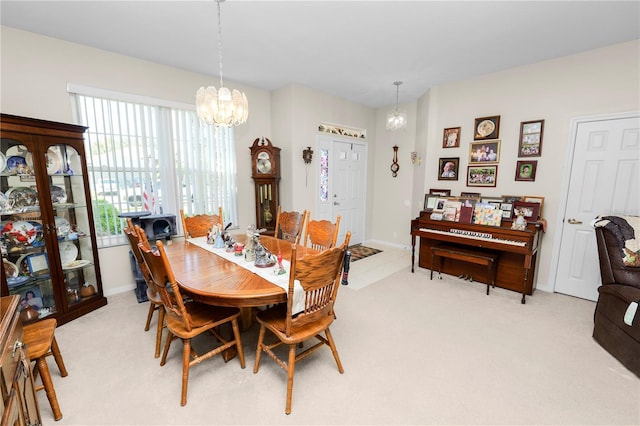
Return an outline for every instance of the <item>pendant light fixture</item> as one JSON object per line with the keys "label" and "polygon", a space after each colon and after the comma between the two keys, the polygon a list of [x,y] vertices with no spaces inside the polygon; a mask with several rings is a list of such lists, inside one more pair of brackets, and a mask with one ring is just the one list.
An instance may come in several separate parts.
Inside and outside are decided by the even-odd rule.
{"label": "pendant light fixture", "polygon": [[406,128],[407,124],[407,118],[406,113],[402,113],[398,111],[399,87],[404,82],[400,81],[396,81],[393,83],[396,87],[396,104],[394,112],[387,114],[386,129],[389,130],[398,130]]}
{"label": "pendant light fixture", "polygon": [[223,86],[222,35],[220,5],[224,0],[216,0],[217,4],[218,22],[218,41],[219,63],[220,87],[218,91],[215,86],[202,87],[197,91],[196,98],[197,116],[208,124],[227,127],[234,126],[245,123],[248,116],[248,102],[245,94],[237,89],[232,91]]}

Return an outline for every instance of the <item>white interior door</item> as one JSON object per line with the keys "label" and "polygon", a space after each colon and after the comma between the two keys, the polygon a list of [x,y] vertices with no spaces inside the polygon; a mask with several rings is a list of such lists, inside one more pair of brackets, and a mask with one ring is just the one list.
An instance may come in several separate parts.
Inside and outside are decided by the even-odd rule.
{"label": "white interior door", "polygon": [[350,245],[362,243],[364,239],[365,217],[366,171],[366,145],[333,139],[331,142],[329,160],[329,204],[331,208],[330,218],[335,218],[340,214],[341,220],[337,242],[341,243],[344,239],[347,231],[351,231]]}
{"label": "white interior door", "polygon": [[594,301],[598,298],[597,288],[600,284],[599,264],[594,230],[590,222],[599,215],[640,215],[640,198],[638,187],[640,180],[640,117],[636,114],[626,117],[578,122],[575,128],[573,159],[571,165],[564,218],[562,225],[560,246],[554,291]]}

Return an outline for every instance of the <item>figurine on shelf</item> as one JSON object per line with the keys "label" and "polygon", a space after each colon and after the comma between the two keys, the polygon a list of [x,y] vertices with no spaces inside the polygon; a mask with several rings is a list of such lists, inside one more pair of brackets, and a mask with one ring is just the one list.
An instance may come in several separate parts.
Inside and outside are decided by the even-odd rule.
{"label": "figurine on shelf", "polygon": [[255,261],[255,254],[254,250],[255,244],[255,225],[250,225],[247,229],[246,235],[245,248],[244,252],[246,261]]}
{"label": "figurine on shelf", "polygon": [[221,228],[222,228],[220,224],[218,224],[214,227],[215,229],[215,236],[213,244],[214,249],[215,248],[224,248],[225,246],[224,241],[222,237],[222,232]]}
{"label": "figurine on shelf", "polygon": [[214,244],[216,232],[216,225],[214,225],[211,230],[208,231],[207,236],[207,244]]}
{"label": "figurine on shelf", "polygon": [[96,292],[95,287],[88,282],[85,282],[83,286],[80,289],[80,293],[81,297],[85,298],[90,297],[96,294]]}
{"label": "figurine on shelf", "polygon": [[525,219],[523,214],[518,214],[517,218],[514,222],[513,220],[512,226],[511,228],[515,230],[525,230],[527,227],[527,223]]}
{"label": "figurine on shelf", "polygon": [[66,169],[65,169],[64,173],[71,176],[75,174],[73,170],[71,168],[70,163],[71,162],[67,161]]}
{"label": "figurine on shelf", "polygon": [[261,243],[259,239],[259,235],[257,232],[255,235],[255,261],[254,266],[261,268],[272,267],[276,263],[274,257]]}

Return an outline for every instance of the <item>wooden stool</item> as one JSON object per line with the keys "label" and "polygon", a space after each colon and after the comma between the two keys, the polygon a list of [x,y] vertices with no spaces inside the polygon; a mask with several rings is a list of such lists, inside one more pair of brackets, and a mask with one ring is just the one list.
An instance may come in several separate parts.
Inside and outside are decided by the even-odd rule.
{"label": "wooden stool", "polygon": [[48,366],[46,360],[46,356],[53,355],[55,361],[62,377],[66,377],[68,374],[66,369],[55,338],[55,330],[58,322],[52,318],[29,324],[24,325],[23,329],[24,331],[23,341],[27,350],[27,355],[31,361],[35,361],[34,379],[39,372],[42,381],[42,385],[36,387],[36,391],[44,389],[48,399],[56,421],[62,419],[62,414],[60,409]]}

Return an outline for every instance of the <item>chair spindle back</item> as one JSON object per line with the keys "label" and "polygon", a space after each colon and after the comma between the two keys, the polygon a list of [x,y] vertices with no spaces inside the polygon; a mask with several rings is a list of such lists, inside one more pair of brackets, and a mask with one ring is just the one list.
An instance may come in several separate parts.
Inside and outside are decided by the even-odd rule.
{"label": "chair spindle back", "polygon": [[192,331],[192,325],[189,316],[187,313],[181,293],[162,242],[158,240],[156,252],[149,247],[145,247],[143,243],[139,243],[138,245],[145,263],[149,271],[151,279],[157,288],[158,293],[163,303],[166,313],[179,319],[184,325],[187,331]]}

